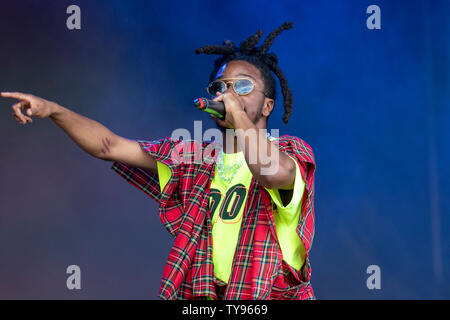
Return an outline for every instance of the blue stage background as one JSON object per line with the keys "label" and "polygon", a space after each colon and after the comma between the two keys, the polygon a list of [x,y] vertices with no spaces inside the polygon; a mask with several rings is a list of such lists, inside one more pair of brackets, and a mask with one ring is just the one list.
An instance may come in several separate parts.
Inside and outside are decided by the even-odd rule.
{"label": "blue stage background", "polygon": [[[449,169],[450,45],[450,2],[445,0],[421,1],[225,1],[30,1],[2,2],[0,13],[0,91],[28,92],[56,102],[76,112],[100,122],[117,134],[126,137],[152,140],[168,136],[177,128],[193,129],[193,120],[202,120],[204,129],[215,127],[211,119],[192,106],[192,99],[203,95],[216,56],[195,55],[195,48],[229,39],[238,43],[259,29],[266,35],[285,21],[294,21],[294,28],[281,34],[272,45],[295,98],[289,125],[283,125],[281,91],[268,126],[304,139],[313,149],[317,166],[315,198],[316,234],[311,252],[312,284],[318,299],[450,299],[449,250],[450,173]],[[38,119],[24,127],[14,122],[10,108],[13,101],[0,98],[0,299],[157,299],[161,274],[173,240],[159,219],[156,203],[110,170],[111,163],[92,158],[71,141],[50,119]],[[82,274],[82,290],[66,289],[66,267],[73,264],[80,265]],[[66,9],[71,3],[81,7],[81,30],[68,30]],[[368,30],[366,8],[374,3],[381,8],[381,30]],[[378,265],[381,269],[381,290],[369,290],[366,286],[368,265]]]}

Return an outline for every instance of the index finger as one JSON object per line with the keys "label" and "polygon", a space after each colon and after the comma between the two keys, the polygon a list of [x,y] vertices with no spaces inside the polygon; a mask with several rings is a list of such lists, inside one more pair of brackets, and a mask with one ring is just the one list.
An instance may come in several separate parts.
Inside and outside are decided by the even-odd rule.
{"label": "index finger", "polygon": [[1,96],[5,97],[6,98],[13,98],[17,99],[30,101],[31,99],[31,95],[19,92],[1,92]]}

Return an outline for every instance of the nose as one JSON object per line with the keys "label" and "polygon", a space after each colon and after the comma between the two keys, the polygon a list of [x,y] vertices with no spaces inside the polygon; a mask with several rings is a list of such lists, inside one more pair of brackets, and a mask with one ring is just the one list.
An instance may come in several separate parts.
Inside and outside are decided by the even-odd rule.
{"label": "nose", "polygon": [[228,93],[230,89],[231,91],[232,89],[232,83],[228,82],[227,84],[226,82],[226,91],[225,89],[224,93]]}

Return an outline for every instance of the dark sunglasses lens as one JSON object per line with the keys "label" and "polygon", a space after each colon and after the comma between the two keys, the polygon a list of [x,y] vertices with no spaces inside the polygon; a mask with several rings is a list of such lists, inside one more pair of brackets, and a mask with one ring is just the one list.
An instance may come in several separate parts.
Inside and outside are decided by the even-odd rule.
{"label": "dark sunglasses lens", "polygon": [[208,86],[207,90],[210,95],[215,96],[217,91],[218,92],[223,93],[226,89],[226,85],[224,82],[220,81],[212,81]]}
{"label": "dark sunglasses lens", "polygon": [[235,81],[234,88],[237,94],[245,95],[249,93],[253,90],[254,87],[252,82],[250,80],[246,79],[240,79],[240,80]]}

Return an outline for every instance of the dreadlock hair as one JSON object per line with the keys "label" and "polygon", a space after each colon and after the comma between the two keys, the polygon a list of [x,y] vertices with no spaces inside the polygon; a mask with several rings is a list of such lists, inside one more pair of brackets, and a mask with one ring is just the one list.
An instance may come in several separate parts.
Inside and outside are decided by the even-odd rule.
{"label": "dreadlock hair", "polygon": [[286,22],[270,33],[260,47],[255,47],[262,35],[262,30],[258,30],[255,34],[247,38],[245,41],[241,42],[238,49],[231,40],[225,40],[222,46],[212,45],[203,46],[195,50],[196,54],[212,54],[223,55],[214,61],[215,68],[210,75],[210,82],[214,80],[218,71],[224,64],[234,60],[243,60],[249,62],[259,69],[264,80],[264,92],[265,96],[274,100],[276,99],[276,89],[275,80],[271,72],[272,71],[279,79],[284,100],[284,110],[283,121],[286,125],[292,112],[293,98],[285,76],[278,65],[278,57],[273,53],[267,53],[276,37],[284,30],[290,30],[293,26],[293,22]]}

